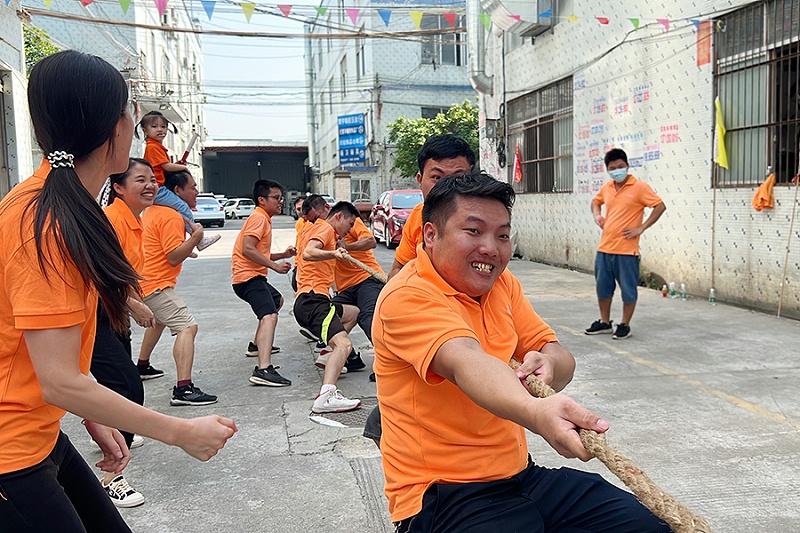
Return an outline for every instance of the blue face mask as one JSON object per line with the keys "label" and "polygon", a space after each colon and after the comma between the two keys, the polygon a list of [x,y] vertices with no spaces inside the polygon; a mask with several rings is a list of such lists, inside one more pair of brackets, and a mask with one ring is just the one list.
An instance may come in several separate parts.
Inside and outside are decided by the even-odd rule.
{"label": "blue face mask", "polygon": [[608,172],[611,178],[616,182],[621,182],[625,180],[628,174],[628,169],[626,168],[611,170]]}

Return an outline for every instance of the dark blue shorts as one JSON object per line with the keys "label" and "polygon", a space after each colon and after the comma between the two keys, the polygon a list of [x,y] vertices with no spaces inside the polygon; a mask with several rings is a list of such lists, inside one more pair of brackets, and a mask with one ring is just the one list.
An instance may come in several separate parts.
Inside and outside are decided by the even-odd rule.
{"label": "dark blue shorts", "polygon": [[596,290],[598,299],[611,299],[614,294],[616,283],[619,283],[623,303],[635,303],[638,298],[639,268],[639,256],[631,255],[609,254],[597,251],[595,266]]}

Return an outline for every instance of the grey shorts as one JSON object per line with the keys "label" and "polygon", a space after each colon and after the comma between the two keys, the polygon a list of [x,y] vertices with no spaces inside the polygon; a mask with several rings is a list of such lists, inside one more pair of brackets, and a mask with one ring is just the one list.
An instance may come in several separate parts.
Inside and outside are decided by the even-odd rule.
{"label": "grey shorts", "polygon": [[169,328],[173,336],[190,327],[197,325],[184,300],[171,288],[168,287],[164,289],[158,289],[148,296],[143,299],[145,304],[150,308],[154,315],[157,322]]}

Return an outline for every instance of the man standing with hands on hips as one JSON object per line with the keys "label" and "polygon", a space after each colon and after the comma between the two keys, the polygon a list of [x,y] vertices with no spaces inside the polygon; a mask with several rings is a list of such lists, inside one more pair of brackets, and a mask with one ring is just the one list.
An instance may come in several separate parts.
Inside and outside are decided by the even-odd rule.
{"label": "man standing with hands on hips", "polygon": [[[614,148],[605,154],[605,165],[612,180],[604,184],[591,202],[591,210],[596,223],[603,230],[595,261],[596,288],[601,318],[584,331],[588,335],[613,333],[613,339],[624,339],[631,336],[630,321],[633,315],[638,297],[639,267],[639,236],[656,222],[666,210],[665,204],[649,185],[629,174],[628,158],[623,150]],[[620,286],[623,303],[623,317],[614,331],[610,317],[612,301],[616,283]],[[653,209],[647,219],[643,221],[645,206]],[[605,217],[602,216],[602,205],[606,206]]]}

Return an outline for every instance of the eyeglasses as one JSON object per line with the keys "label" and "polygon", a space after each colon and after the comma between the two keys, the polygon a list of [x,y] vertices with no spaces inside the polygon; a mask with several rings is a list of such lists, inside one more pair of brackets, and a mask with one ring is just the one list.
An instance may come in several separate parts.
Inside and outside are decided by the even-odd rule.
{"label": "eyeglasses", "polygon": [[284,198],[284,196],[280,195],[282,196],[267,196],[267,198],[271,198],[276,200],[278,202],[283,202]]}

